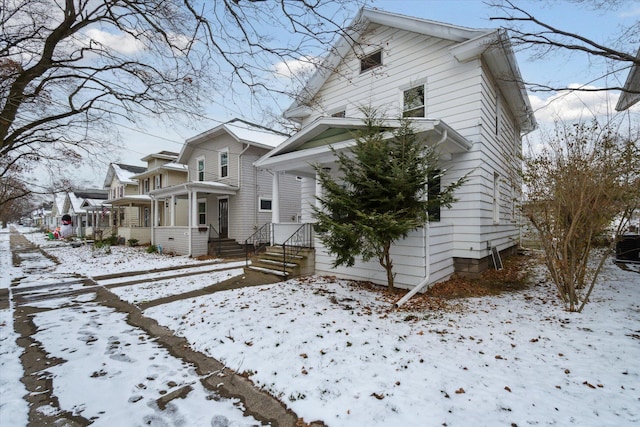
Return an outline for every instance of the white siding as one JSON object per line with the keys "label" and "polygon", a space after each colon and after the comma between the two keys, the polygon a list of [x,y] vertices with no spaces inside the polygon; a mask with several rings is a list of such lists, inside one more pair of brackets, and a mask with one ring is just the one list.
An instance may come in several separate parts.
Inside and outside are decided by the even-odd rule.
{"label": "white siding", "polygon": [[[430,285],[448,279],[453,272],[452,245],[452,226],[436,224],[429,227],[428,232],[428,238],[425,239],[425,230],[421,228],[412,232],[404,239],[399,241],[391,248],[395,277],[395,286],[401,288],[410,288],[419,284],[428,276]],[[375,258],[366,263],[361,260],[351,267],[332,267],[335,257],[327,253],[328,252],[316,238],[316,273],[323,275],[335,275],[342,278],[369,281],[383,285],[387,284],[386,273]],[[425,243],[429,249],[429,253],[425,253]],[[430,266],[425,266],[428,258]]]}

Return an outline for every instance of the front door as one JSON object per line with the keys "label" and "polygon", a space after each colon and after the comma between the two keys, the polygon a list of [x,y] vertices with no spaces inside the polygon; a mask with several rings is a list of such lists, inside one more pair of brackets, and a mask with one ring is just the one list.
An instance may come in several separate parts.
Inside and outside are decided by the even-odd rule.
{"label": "front door", "polygon": [[219,204],[218,208],[219,216],[219,234],[220,238],[228,238],[228,199],[219,199]]}

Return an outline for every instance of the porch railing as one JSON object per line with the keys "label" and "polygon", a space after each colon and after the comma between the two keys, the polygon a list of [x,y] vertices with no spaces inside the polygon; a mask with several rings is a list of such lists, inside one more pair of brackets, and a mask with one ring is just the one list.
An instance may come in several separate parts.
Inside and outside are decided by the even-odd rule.
{"label": "porch railing", "polygon": [[272,239],[272,230],[271,223],[266,223],[253,233],[250,237],[245,240],[246,264],[248,267],[250,257],[265,250],[270,244]]}
{"label": "porch railing", "polygon": [[282,243],[283,259],[283,273],[287,274],[287,265],[299,254],[302,249],[309,248],[313,248],[313,224],[309,223],[305,223],[300,226],[286,241]]}

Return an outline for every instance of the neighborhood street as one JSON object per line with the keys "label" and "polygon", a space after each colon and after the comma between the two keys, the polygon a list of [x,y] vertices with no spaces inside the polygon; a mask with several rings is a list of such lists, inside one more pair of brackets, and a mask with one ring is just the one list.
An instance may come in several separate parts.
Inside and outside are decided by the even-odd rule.
{"label": "neighborhood street", "polygon": [[[14,308],[14,327],[19,336],[17,342],[23,349],[21,360],[24,371],[23,382],[28,392],[26,398],[29,404],[29,425],[58,425],[77,426],[93,424],[124,425],[210,425],[214,426],[271,424],[276,425],[295,425],[297,417],[268,394],[258,391],[244,378],[229,371],[218,361],[190,349],[185,339],[176,337],[168,330],[142,315],[139,307],[120,300],[109,288],[136,283],[136,277],[147,274],[147,271],[87,278],[76,274],[47,274],[55,264],[54,260],[18,233],[11,233],[11,248],[14,266],[20,267],[24,276],[14,279],[9,290]],[[214,264],[200,265],[173,268],[154,273],[164,279],[194,275],[209,274],[217,268]],[[217,289],[249,285],[249,280],[231,279],[228,284],[220,283]],[[206,288],[187,295],[172,296],[173,300],[210,292]],[[56,389],[75,397],[64,402]],[[100,396],[118,396],[119,401],[107,401]],[[2,308],[8,305],[8,293],[2,296]],[[100,414],[86,418],[83,413]],[[147,306],[158,305],[150,301]],[[105,388],[114,389],[107,393]]]}

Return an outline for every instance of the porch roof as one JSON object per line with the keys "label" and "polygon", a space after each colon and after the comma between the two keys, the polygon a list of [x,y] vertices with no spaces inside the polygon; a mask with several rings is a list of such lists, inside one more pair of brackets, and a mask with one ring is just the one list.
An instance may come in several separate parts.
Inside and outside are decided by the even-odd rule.
{"label": "porch roof", "polygon": [[150,196],[146,194],[141,195],[128,195],[114,199],[112,199],[108,202],[113,206],[126,206],[132,204],[142,205],[146,205],[150,204],[151,200]]}
{"label": "porch roof", "polygon": [[239,191],[237,187],[219,182],[211,181],[190,181],[188,182],[179,184],[150,191],[149,194],[152,198],[176,196],[183,195],[194,192],[211,194],[228,195],[235,195]]}
{"label": "porch roof", "polygon": [[[335,162],[336,158],[332,150],[340,151],[355,145],[355,133],[365,127],[362,118],[346,118],[320,117],[284,142],[279,146],[256,161],[254,166],[277,171],[286,171],[304,174],[311,174],[314,170],[313,165],[331,163]],[[449,154],[466,152],[472,147],[472,143],[441,120],[424,118],[413,118],[412,124],[417,134],[429,145],[438,145],[438,149],[441,154]],[[386,119],[382,126],[386,128],[384,136],[390,139],[393,130],[401,125],[401,121],[397,119]]]}

